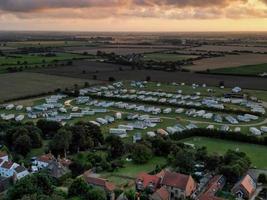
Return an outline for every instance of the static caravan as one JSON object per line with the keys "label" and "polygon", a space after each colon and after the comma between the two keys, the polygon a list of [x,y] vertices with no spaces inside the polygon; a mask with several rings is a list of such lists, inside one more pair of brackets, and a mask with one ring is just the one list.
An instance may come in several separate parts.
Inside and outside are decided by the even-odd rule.
{"label": "static caravan", "polygon": [[261,131],[267,133],[267,127],[265,126],[261,126],[260,129]]}
{"label": "static caravan", "polygon": [[18,105],[17,107],[16,105],[16,110],[19,111],[23,109],[23,106],[22,105]]}
{"label": "static caravan", "polygon": [[176,129],[172,127],[167,127],[166,129],[168,133],[173,134],[177,133],[178,132],[177,129]]}
{"label": "static caravan", "polygon": [[165,136],[169,135],[169,133],[163,129],[159,129],[158,128],[157,133],[163,136]]}
{"label": "static caravan", "polygon": [[96,121],[101,124],[104,125],[108,124],[108,121],[102,118],[97,118]]}
{"label": "static caravan", "polygon": [[129,125],[119,125],[118,128],[120,129],[124,129],[128,131],[130,131],[134,130],[134,127]]}
{"label": "static caravan", "polygon": [[90,123],[100,127],[101,126],[98,122],[94,121],[90,121]]}
{"label": "static caravan", "polygon": [[262,133],[260,130],[254,127],[250,127],[249,130],[253,135],[260,136]]}
{"label": "static caravan", "polygon": [[120,137],[123,138],[127,137],[127,133],[126,129],[121,129],[111,128],[109,131],[109,133]]}
{"label": "static caravan", "polygon": [[6,106],[5,109],[7,110],[11,110],[16,106],[14,104],[10,104]]}
{"label": "static caravan", "polygon": [[18,122],[22,121],[24,119],[24,115],[17,115],[19,116],[15,117],[15,120]]}

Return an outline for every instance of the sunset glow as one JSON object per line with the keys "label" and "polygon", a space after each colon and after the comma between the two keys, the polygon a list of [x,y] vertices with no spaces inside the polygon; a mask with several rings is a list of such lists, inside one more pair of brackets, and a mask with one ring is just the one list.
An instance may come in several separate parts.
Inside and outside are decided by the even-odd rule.
{"label": "sunset glow", "polygon": [[267,0],[167,0],[71,0],[2,0],[0,3],[0,30],[41,30],[84,31],[267,31]]}

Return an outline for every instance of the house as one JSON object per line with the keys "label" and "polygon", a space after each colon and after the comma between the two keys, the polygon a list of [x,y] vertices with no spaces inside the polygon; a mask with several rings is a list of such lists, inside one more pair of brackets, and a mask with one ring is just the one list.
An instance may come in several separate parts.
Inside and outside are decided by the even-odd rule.
{"label": "house", "polygon": [[175,199],[184,199],[191,196],[196,189],[197,185],[197,184],[191,176],[192,175],[186,175],[178,173],[172,172],[166,170],[162,172],[161,173],[162,179],[160,184],[166,188],[169,191],[171,200]]}
{"label": "house", "polygon": [[248,174],[247,174],[237,183],[235,185],[232,189],[232,193],[238,198],[245,199],[250,199],[256,190],[256,183],[252,177]]}
{"label": "house", "polygon": [[[8,154],[5,152],[0,151],[0,159],[3,161],[8,161],[9,159]],[[0,166],[2,164],[0,160]]]}
{"label": "house", "polygon": [[29,175],[29,171],[23,166],[20,165],[18,166],[14,169],[14,179],[15,181],[19,180],[24,177],[28,175]]}
{"label": "house", "polygon": [[163,187],[162,187],[159,189],[151,195],[149,199],[152,200],[170,200],[170,195],[167,189]]}
{"label": "house", "polygon": [[[149,189],[153,194],[151,197],[153,196],[155,200],[168,199],[166,200],[186,199],[186,198],[191,196],[196,189],[197,185],[197,184],[191,176],[168,171],[169,170],[162,170],[162,171],[155,175],[150,175],[146,173],[140,173],[136,179],[136,190],[138,191],[142,191],[146,189]],[[166,192],[167,191],[169,195],[167,197]],[[165,189],[160,189],[163,187]]]}
{"label": "house", "polygon": [[0,169],[0,175],[4,177],[12,177],[14,174],[14,169],[19,166],[17,163],[13,163],[12,161],[5,161],[1,164]]}
{"label": "house", "polygon": [[60,178],[68,173],[69,173],[69,169],[62,164],[63,163],[56,161],[58,160],[52,160],[46,168],[48,171],[48,172],[52,177],[56,178]]}
{"label": "house", "polygon": [[150,175],[146,173],[141,173],[137,176],[136,181],[136,190],[138,191],[142,191],[146,189],[147,188],[151,191],[153,192],[157,190],[156,189],[159,187],[160,181],[160,177],[159,177],[155,175]]}
{"label": "house", "polygon": [[83,179],[85,180],[87,184],[97,187],[101,188],[105,191],[107,192],[109,199],[107,200],[113,200],[115,199],[115,195],[114,191],[115,189],[115,185],[112,183],[107,181],[107,180],[100,178],[96,177],[91,171],[86,171],[83,175]]}
{"label": "house", "polygon": [[225,177],[221,175],[217,175],[212,178],[211,179],[208,183],[204,190],[197,196],[196,200],[223,200],[225,199],[215,196],[218,191],[224,187],[225,183]]}
{"label": "house", "polygon": [[37,166],[39,170],[47,167],[51,161],[55,159],[53,155],[50,153],[43,155],[37,158],[33,163],[33,164]]}

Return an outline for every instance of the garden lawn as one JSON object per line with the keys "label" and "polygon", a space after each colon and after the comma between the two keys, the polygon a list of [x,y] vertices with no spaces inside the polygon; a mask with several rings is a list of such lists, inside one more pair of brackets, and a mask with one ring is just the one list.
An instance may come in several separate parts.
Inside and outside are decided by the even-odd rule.
{"label": "garden lawn", "polygon": [[194,138],[190,138],[180,141],[183,142],[193,144],[197,146],[206,146],[209,153],[215,153],[224,154],[227,150],[231,149],[232,150],[238,150],[247,154],[250,159],[252,163],[252,167],[254,167],[262,169],[267,169],[267,147],[265,146],[252,144],[236,142],[228,141],[219,139],[215,139],[202,137],[192,137]]}
{"label": "garden lawn", "polygon": [[135,164],[132,162],[125,163],[125,167],[123,168],[121,168],[114,172],[110,173],[104,173],[103,176],[109,176],[107,175],[118,176],[125,176],[133,178],[136,178],[139,173],[143,172],[147,172],[147,173],[152,171],[155,169],[156,165],[165,165],[166,163],[166,159],[162,157],[154,157],[145,164]]}

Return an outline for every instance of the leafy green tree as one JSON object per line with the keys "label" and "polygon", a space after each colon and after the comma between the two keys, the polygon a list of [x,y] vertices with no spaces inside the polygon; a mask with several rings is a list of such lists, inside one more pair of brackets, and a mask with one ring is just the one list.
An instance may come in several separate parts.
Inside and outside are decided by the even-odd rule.
{"label": "leafy green tree", "polygon": [[125,149],[124,144],[120,137],[112,135],[109,135],[106,139],[106,143],[108,148],[108,152],[109,152],[111,157],[113,158],[117,158],[122,156],[125,153]]}
{"label": "leafy green tree", "polygon": [[43,196],[41,195],[51,196],[54,192],[52,179],[46,174],[40,173],[36,173],[38,174],[29,175],[19,181],[12,187],[7,191],[6,198],[8,200],[15,200],[23,198],[25,195],[25,199],[28,196],[34,195]]}
{"label": "leafy green tree", "polygon": [[67,157],[67,152],[69,149],[71,143],[72,135],[71,131],[64,129],[60,129],[55,135],[50,143],[50,148],[52,151],[53,152],[57,154],[64,153],[64,156]]}
{"label": "leafy green tree", "polygon": [[137,144],[133,146],[132,158],[135,163],[142,164],[146,163],[151,159],[153,154],[151,150],[146,146],[142,144]]}
{"label": "leafy green tree", "polygon": [[56,134],[58,130],[62,127],[60,123],[54,121],[50,121],[42,119],[37,121],[37,127],[42,131],[42,135],[45,137],[51,138],[52,137]]}
{"label": "leafy green tree", "polygon": [[267,179],[265,174],[261,173],[260,175],[259,173],[258,182],[263,184],[267,183]]}
{"label": "leafy green tree", "polygon": [[86,199],[91,200],[107,200],[107,196],[106,192],[102,189],[94,187],[90,189],[89,189],[86,194]]}
{"label": "leafy green tree", "polygon": [[83,179],[79,178],[78,178],[74,180],[70,187],[68,192],[68,196],[71,197],[79,196],[87,194],[88,190],[89,190],[89,186],[88,185]]}
{"label": "leafy green tree", "polygon": [[14,145],[14,150],[18,153],[24,156],[25,156],[30,152],[31,148],[31,140],[29,136],[27,135],[21,135],[15,140]]}

